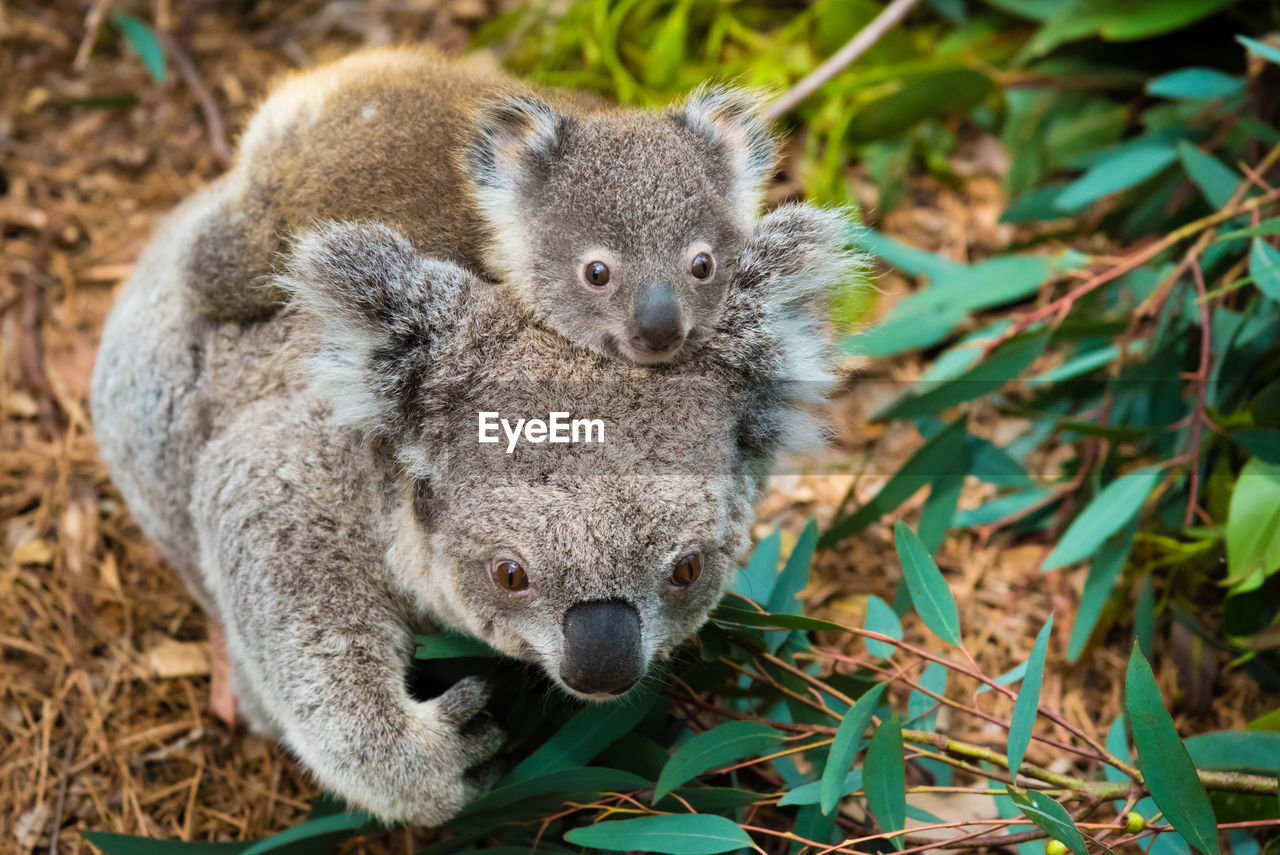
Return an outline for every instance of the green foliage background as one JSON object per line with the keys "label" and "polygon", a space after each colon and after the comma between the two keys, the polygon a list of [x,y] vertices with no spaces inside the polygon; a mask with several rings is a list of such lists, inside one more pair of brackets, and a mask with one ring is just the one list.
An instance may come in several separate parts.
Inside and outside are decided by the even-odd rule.
{"label": "green foliage background", "polygon": [[[779,573],[779,539],[761,542],[732,596],[702,635],[696,658],[673,666],[668,692],[654,686],[619,705],[579,709],[560,698],[508,698],[514,770],[422,855],[497,846],[495,852],[606,850],[705,853],[763,848],[769,852],[882,851],[914,845],[900,833],[906,818],[922,819],[905,801],[904,764],[991,784],[1020,853],[1046,835],[1077,854],[1141,845],[1167,855],[1195,849],[1252,855],[1275,837],[1280,709],[1243,731],[1179,740],[1147,664],[1154,632],[1174,621],[1270,689],[1280,688],[1280,268],[1278,197],[1265,176],[1280,155],[1277,106],[1280,54],[1275,3],[1222,0],[931,0],[784,120],[800,141],[792,171],[811,200],[853,204],[849,166],[861,162],[877,185],[880,217],[900,200],[913,173],[954,181],[948,156],[963,134],[979,130],[1001,138],[1010,156],[1004,221],[1026,227],[1020,242],[999,257],[951,260],[893,241],[870,225],[849,239],[920,285],[872,330],[849,334],[844,351],[884,358],[919,350],[932,360],[926,376],[878,417],[913,424],[928,441],[868,504],[850,509],[821,533],[811,524]],[[784,91],[882,11],[872,0],[767,3],[748,0],[591,0],[525,6],[485,25],[475,39],[528,79],[603,93],[627,104],[661,104],[712,77]],[[1083,656],[1092,638],[1117,625],[1136,639],[1126,687],[1127,708],[1103,747],[1073,741],[1083,779],[1023,763],[1037,713],[1047,627],[1025,667],[998,679],[973,673],[949,589],[931,557],[950,530],[965,528],[1053,545],[1044,565],[1086,575],[1067,658]],[[907,585],[892,607],[876,599],[863,629],[800,617],[797,599],[815,552],[857,535],[927,485],[929,492],[916,530],[898,523],[897,544]],[[934,732],[939,698],[957,673],[1017,698],[1006,753],[983,752]],[[324,803],[306,825],[258,844],[226,845],[225,852],[305,851],[368,826],[368,818]],[[420,651],[441,681],[505,668],[462,639],[429,639]],[[816,630],[862,633],[874,664],[837,674],[809,634]],[[1027,431],[1001,447],[969,432],[966,410],[976,400],[1028,421]],[[912,607],[937,637],[936,653],[903,645],[898,617]],[[999,497],[976,510],[957,511],[960,484],[971,475],[998,486]],[[875,292],[852,284],[835,309],[846,325],[870,312]],[[1044,448],[1065,444],[1075,452],[1061,477],[1045,478],[1033,464]],[[149,67],[165,67],[138,21],[119,23]],[[156,843],[98,834],[93,841],[111,853],[157,852]],[[882,694],[887,678],[913,687],[907,710],[891,710]],[[886,664],[928,659],[929,666],[908,680]],[[834,808],[855,803],[870,811],[863,821]],[[690,699],[709,698],[689,729]],[[983,842],[1000,844],[1000,828],[988,828]],[[1122,247],[1094,257],[1087,247]]]}

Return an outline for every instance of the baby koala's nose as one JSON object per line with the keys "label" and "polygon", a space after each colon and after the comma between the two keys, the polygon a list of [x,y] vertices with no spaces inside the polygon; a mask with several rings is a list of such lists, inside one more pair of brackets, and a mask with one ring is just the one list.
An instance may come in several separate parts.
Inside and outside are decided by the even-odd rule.
{"label": "baby koala's nose", "polygon": [[658,282],[640,286],[635,295],[633,305],[633,317],[636,333],[631,342],[642,350],[661,352],[672,350],[682,344],[686,334],[681,308],[674,289],[669,283]]}
{"label": "baby koala's nose", "polygon": [[564,619],[564,655],[560,669],[560,679],[573,690],[588,695],[619,695],[630,689],[645,673],[645,661],[642,649],[639,616],[634,607],[622,600],[600,600],[580,603],[570,608]]}

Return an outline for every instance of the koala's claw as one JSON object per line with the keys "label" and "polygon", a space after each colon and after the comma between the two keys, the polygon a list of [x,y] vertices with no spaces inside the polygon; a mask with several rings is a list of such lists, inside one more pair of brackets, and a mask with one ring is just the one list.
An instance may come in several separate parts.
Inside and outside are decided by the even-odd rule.
{"label": "koala's claw", "polygon": [[439,715],[443,721],[456,727],[460,727],[482,712],[490,697],[491,690],[487,681],[480,677],[473,677],[461,679],[438,698]]}

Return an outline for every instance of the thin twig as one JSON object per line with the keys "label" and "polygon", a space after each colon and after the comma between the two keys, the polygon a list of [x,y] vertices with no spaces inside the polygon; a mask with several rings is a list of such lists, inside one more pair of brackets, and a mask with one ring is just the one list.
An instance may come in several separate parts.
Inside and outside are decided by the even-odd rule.
{"label": "thin twig", "polygon": [[1211,359],[1211,337],[1209,307],[1206,297],[1207,289],[1198,257],[1193,256],[1190,264],[1196,290],[1200,299],[1198,303],[1201,324],[1200,341],[1200,362],[1194,379],[1196,384],[1196,403],[1189,430],[1189,441],[1191,460],[1191,469],[1188,501],[1184,517],[1184,526],[1189,527],[1193,524],[1199,495],[1201,460],[1203,441],[1203,428],[1207,418],[1205,411]]}
{"label": "thin twig", "polygon": [[45,439],[52,440],[60,433],[59,407],[56,401],[45,369],[43,343],[40,325],[42,294],[41,271],[46,269],[56,228],[52,218],[36,245],[35,258],[23,277],[21,298],[22,308],[20,322],[21,333],[19,359],[23,379],[35,398],[40,429]]}
{"label": "thin twig", "polygon": [[166,54],[171,58],[185,82],[195,96],[200,107],[208,133],[210,150],[223,167],[231,165],[232,157],[226,136],[225,126],[215,99],[204,83],[189,55],[176,38],[165,30],[157,28],[156,35],[161,42]]}
{"label": "thin twig", "polygon": [[792,110],[874,45],[914,7],[919,0],[892,0],[881,13],[856,34],[843,46],[817,68],[764,108],[763,117],[771,122]]}

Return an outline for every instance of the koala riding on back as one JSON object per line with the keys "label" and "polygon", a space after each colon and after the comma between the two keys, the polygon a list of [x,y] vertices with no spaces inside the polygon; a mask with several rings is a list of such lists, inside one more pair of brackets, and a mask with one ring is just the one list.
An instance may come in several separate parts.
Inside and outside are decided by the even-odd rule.
{"label": "koala riding on back", "polygon": [[233,167],[206,196],[187,270],[195,309],[217,319],[246,319],[273,313],[284,297],[271,283],[288,241],[318,220],[379,221],[399,231],[424,255],[445,259],[501,282],[522,306],[569,340],[603,354],[642,363],[664,362],[712,333],[747,237],[759,217],[764,184],[772,177],[776,155],[774,135],[758,115],[758,95],[734,88],[705,88],[663,111],[616,108],[592,98],[533,87],[416,49],[365,52],[288,78],[269,96],[246,129]]}

